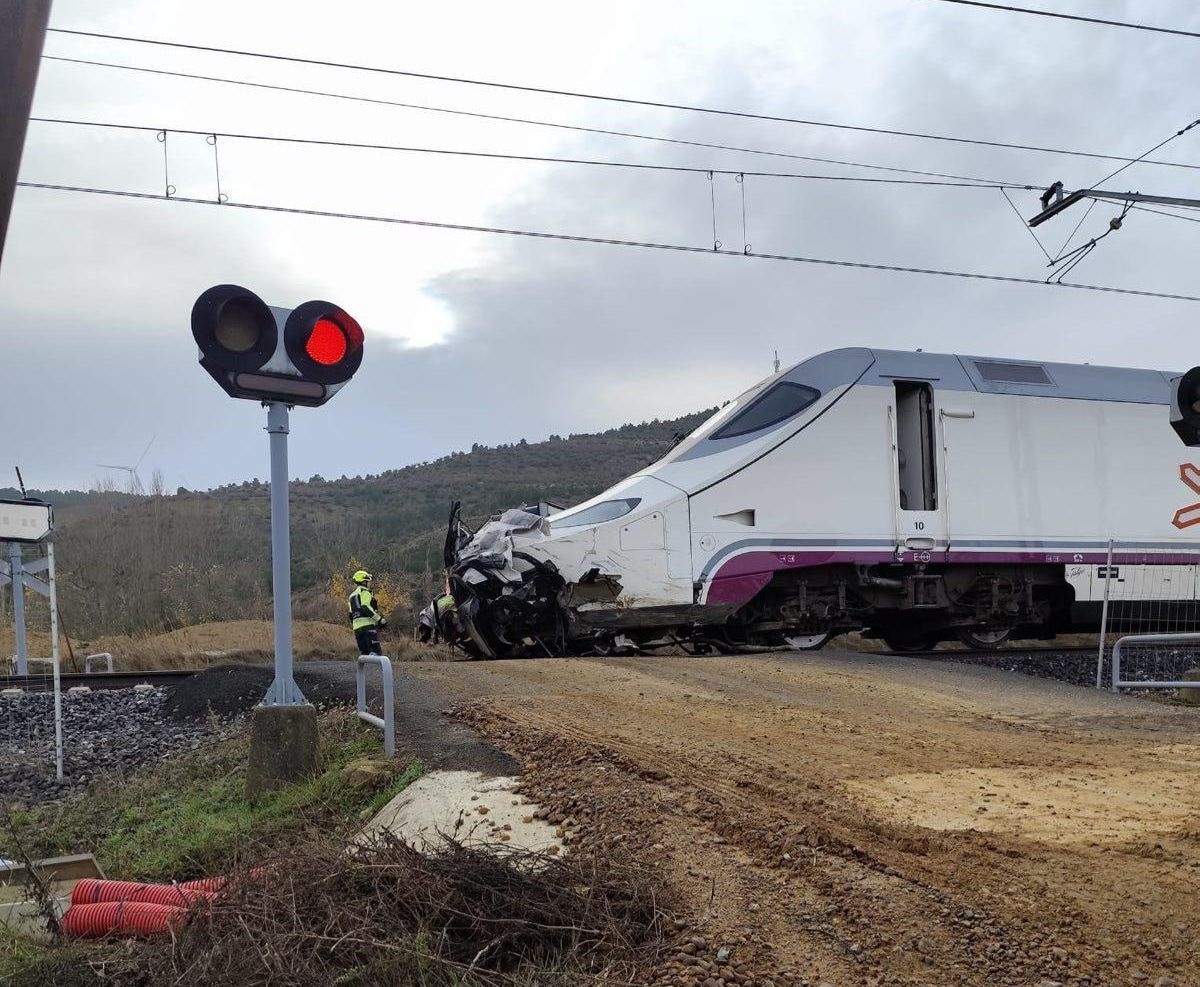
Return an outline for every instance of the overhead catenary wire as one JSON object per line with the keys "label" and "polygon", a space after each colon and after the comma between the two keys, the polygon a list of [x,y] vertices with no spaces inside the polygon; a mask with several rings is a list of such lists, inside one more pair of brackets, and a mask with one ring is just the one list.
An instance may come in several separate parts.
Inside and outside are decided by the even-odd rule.
{"label": "overhead catenary wire", "polygon": [[796,255],[713,248],[706,246],[590,236],[513,228],[476,225],[399,217],[322,210],[234,201],[219,202],[215,200],[93,187],[18,181],[16,186],[24,188],[109,196],[141,200],[242,209],[277,214],[285,214],[399,225],[421,228],[492,234],[556,241],[593,244],[829,266],[838,268],[936,276],[1010,284],[1068,288],[1076,290],[1193,302],[1200,302],[1200,296],[1121,287],[1057,281],[1049,282],[1028,277]]}
{"label": "overhead catenary wire", "polygon": [[1200,32],[1153,25],[1143,23],[1122,21],[1068,13],[1015,6],[977,0],[934,0],[940,2],[1010,13],[1017,13],[1098,25],[1124,28],[1200,39]]}
{"label": "overhead catenary wire", "polygon": [[[1049,259],[1049,266],[1056,269],[1056,273],[1051,276],[1059,279],[1077,266],[1094,250],[1098,243],[1120,228],[1125,217],[1131,209],[1132,200],[1126,201],[1119,217],[1110,221],[1108,230],[1074,250],[1066,250],[1100,199],[1096,197],[1092,197],[1087,207],[1058,252],[1058,256]],[[1200,117],[1153,146],[1136,159],[1124,164],[1091,186],[1092,189],[1096,189],[1144,158],[1187,133],[1200,124]],[[1002,189],[1006,197],[1007,193]]]}
{"label": "overhead catenary wire", "polygon": [[[636,132],[468,110],[345,93],[276,84],[102,61],[43,55],[44,60],[119,69],[149,74],[187,79],[400,108],[475,119],[480,119],[680,146],[692,147],[859,168],[895,173],[989,184],[1009,184],[990,179],[933,171],[892,166],[717,142],[693,140]],[[1179,164],[1178,167],[1200,169],[1200,165]],[[1025,187],[1025,183],[1010,183],[1018,187]]]}
{"label": "overhead catenary wire", "polygon": [[1145,206],[1138,204],[1132,204],[1131,209],[1176,219],[1192,222],[1200,222],[1200,216],[1188,216],[1177,213]]}
{"label": "overhead catenary wire", "polygon": [[1200,118],[1198,118],[1150,148],[1137,158],[1126,163],[1090,186],[1092,189],[1097,189],[1122,172],[1143,160],[1156,151],[1187,133],[1200,124]]}
{"label": "overhead catenary wire", "polygon": [[[57,33],[223,54],[258,58],[300,64],[361,71],[403,77],[618,104],[698,113],[728,118],[736,118],[959,144],[1086,157],[1126,162],[1132,159],[1128,156],[944,134],[843,123],[661,101],[501,82],[310,58],[136,37],[65,29],[50,29]],[[141,69],[133,66],[43,55],[44,59],[106,65],[119,68]],[[1178,167],[1200,168],[1200,166],[1146,158],[1143,163]],[[164,70],[154,70],[164,74],[177,74]]]}
{"label": "overhead catenary wire", "polygon": [[302,137],[285,135],[272,135],[193,129],[169,126],[131,124],[62,118],[31,117],[30,122],[172,134],[180,134],[261,142],[273,142],[332,147],[529,162],[597,166],[614,168],[713,175],[744,176],[772,178],[860,182],[899,185],[924,185],[964,188],[1040,190],[1043,186],[983,179],[971,179],[962,181],[879,178],[850,175],[829,175],[773,171],[755,171],[744,169],[675,165],[543,155],[516,154],[482,151]]}
{"label": "overhead catenary wire", "polygon": [[1000,190],[1002,194],[1023,228],[1025,228],[1048,261],[1053,263],[1053,259],[1034,230],[1028,224],[1018,208],[1009,195],[1006,188],[1001,187]]}
{"label": "overhead catenary wire", "polygon": [[1098,200],[1092,199],[1080,219],[1072,229],[1070,233],[1058,250],[1058,258],[1051,261],[1052,264],[1057,263],[1063,256],[1068,247],[1094,207]]}

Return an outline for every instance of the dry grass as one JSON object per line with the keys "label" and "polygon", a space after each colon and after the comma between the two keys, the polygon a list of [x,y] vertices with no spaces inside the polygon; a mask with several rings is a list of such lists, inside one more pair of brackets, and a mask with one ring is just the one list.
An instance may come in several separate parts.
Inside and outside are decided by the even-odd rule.
{"label": "dry grass", "polygon": [[[243,662],[268,661],[274,652],[272,623],[260,620],[239,620],[199,624],[160,634],[132,638],[124,636],[106,636],[87,643],[88,652],[108,651],[114,655],[116,666],[121,669],[174,668],[192,668],[236,661]],[[353,658],[357,650],[352,634],[343,626],[317,621],[295,621],[293,628],[294,655],[301,660]]]}
{"label": "dry grass", "polygon": [[[132,636],[110,635],[87,641],[71,640],[78,668],[72,666],[65,643],[62,647],[61,659],[64,670],[83,671],[84,655],[107,651],[113,655],[116,670],[199,668],[232,662],[251,663],[270,663],[274,652],[272,622],[263,620],[238,620],[198,624],[164,633]],[[294,655],[300,660],[352,659],[358,654],[353,635],[347,627],[329,622],[300,620],[293,624]],[[449,660],[452,656],[447,649],[430,647],[413,642],[406,629],[389,629],[384,640],[385,649],[395,661]],[[49,634],[32,631],[29,635],[29,653],[32,658],[49,657]],[[0,628],[0,655],[10,655],[14,647],[11,627]]]}

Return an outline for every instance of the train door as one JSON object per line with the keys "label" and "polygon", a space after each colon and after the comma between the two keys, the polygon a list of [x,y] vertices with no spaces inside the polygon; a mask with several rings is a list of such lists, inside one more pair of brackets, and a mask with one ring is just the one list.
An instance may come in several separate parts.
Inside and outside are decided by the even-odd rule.
{"label": "train door", "polygon": [[947,549],[945,494],[939,487],[938,449],[939,445],[933,387],[929,382],[896,380],[894,384],[894,403],[888,404],[891,423],[893,488],[896,517],[897,554],[904,561],[929,561],[942,558]]}

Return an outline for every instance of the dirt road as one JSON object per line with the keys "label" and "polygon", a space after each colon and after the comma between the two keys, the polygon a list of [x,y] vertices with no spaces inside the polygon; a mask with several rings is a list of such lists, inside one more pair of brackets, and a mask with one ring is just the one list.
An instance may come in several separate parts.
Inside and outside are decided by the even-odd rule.
{"label": "dirt road", "polygon": [[[498,746],[523,759],[531,785],[613,846],[636,845],[658,862],[683,890],[702,927],[704,943],[664,976],[679,983],[762,982],[766,976],[815,984],[1200,984],[1200,712],[982,668],[829,650],[803,657],[587,659],[401,666],[399,699],[407,680],[466,701],[466,716]],[[711,955],[719,943],[732,943],[734,955],[721,962]]]}

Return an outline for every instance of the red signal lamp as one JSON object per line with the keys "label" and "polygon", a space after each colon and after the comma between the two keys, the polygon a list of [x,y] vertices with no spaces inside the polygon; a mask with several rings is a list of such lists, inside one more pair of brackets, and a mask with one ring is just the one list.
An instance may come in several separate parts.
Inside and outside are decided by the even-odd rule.
{"label": "red signal lamp", "polygon": [[330,318],[321,318],[314,323],[305,346],[306,353],[315,362],[324,366],[332,366],[337,364],[345,357],[348,347],[347,339],[341,327]]}

